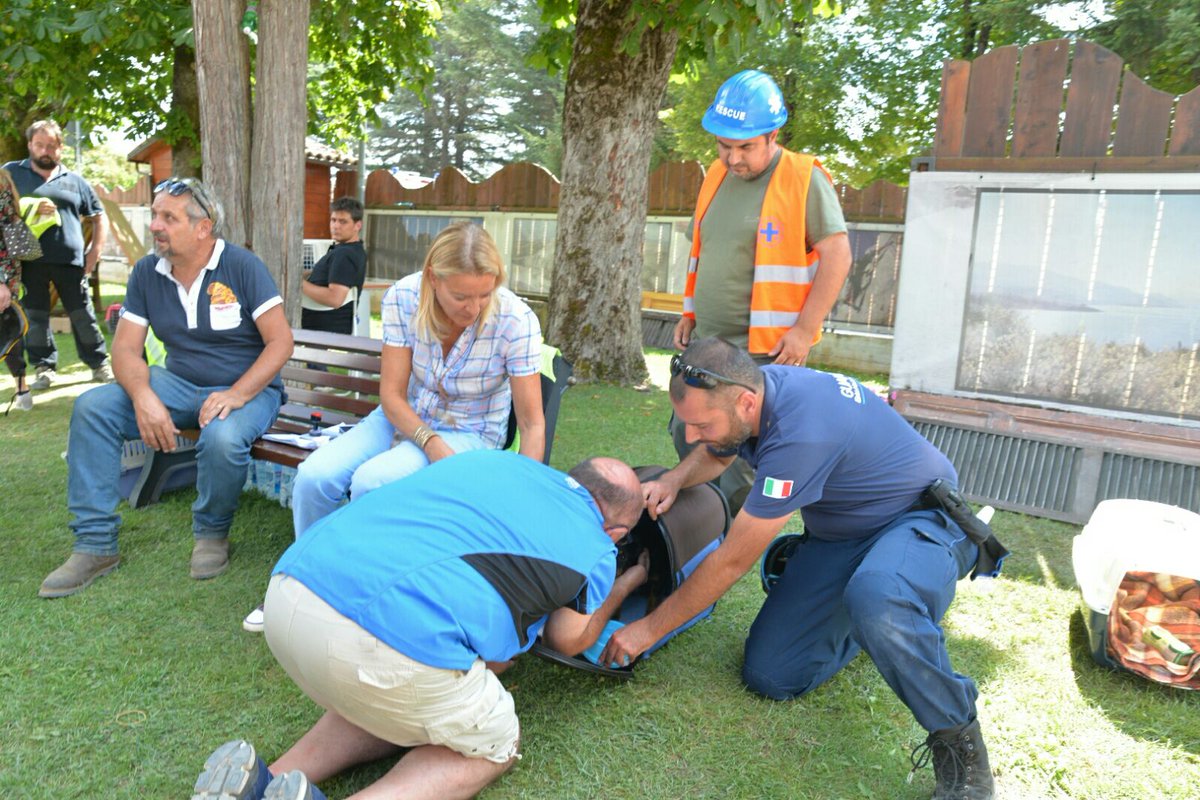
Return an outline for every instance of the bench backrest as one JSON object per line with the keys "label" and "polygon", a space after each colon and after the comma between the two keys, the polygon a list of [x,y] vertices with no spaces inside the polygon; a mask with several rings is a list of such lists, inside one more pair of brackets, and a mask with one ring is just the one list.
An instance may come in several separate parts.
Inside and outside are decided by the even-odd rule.
{"label": "bench backrest", "polygon": [[313,411],[321,411],[323,425],[356,422],[371,412],[379,403],[379,395],[382,342],[377,339],[293,328],[294,353],[281,372],[287,394],[287,401],[281,409],[276,424],[279,429],[301,432],[309,429]]}

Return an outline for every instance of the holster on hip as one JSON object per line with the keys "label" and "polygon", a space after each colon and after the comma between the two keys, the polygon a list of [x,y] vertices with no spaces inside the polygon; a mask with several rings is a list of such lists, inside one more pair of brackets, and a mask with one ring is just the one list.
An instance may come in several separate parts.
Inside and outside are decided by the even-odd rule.
{"label": "holster on hip", "polygon": [[951,518],[978,547],[978,557],[971,574],[972,581],[981,576],[994,578],[999,575],[1004,559],[1011,553],[996,538],[989,525],[976,515],[958,489],[943,479],[938,479],[922,492],[918,505],[922,508],[940,508]]}

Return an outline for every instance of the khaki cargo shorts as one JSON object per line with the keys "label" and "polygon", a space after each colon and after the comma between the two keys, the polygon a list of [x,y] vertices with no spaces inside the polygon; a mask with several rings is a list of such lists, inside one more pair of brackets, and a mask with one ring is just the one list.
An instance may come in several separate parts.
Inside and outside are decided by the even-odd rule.
{"label": "khaki cargo shorts", "polygon": [[381,641],[339,613],[295,578],[277,574],[271,578],[265,601],[265,638],[275,658],[299,687],[317,703],[377,737],[403,747],[440,744],[466,756],[504,763],[517,756],[519,728],[512,697],[481,659],[467,671],[436,668],[414,661]]}

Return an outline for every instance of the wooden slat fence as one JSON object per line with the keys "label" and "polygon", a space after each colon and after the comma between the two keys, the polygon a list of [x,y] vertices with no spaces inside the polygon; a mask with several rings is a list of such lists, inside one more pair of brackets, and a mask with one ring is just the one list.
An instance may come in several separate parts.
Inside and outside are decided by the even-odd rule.
{"label": "wooden slat fence", "polygon": [[[558,207],[560,184],[554,175],[539,165],[523,162],[505,166],[482,182],[475,183],[453,167],[445,167],[433,182],[419,189],[404,189],[396,177],[386,170],[375,170],[367,176],[366,201],[367,207],[392,207],[403,205],[425,210],[470,211],[524,211],[554,213]],[[692,214],[705,171],[698,161],[662,163],[648,178],[648,213],[652,216],[688,216]],[[907,189],[884,181],[878,181],[860,190],[842,183],[835,185],[848,220],[896,223],[903,221]],[[335,196],[353,193],[357,180],[353,172],[339,172],[335,189]]]}
{"label": "wooden slat fence", "polygon": [[1151,87],[1123,65],[1121,57],[1094,42],[1057,39],[1019,47],[1015,45],[997,48],[971,62],[953,59],[944,65],[932,168],[939,170],[996,171],[1200,171],[1200,86],[1179,98]]}
{"label": "wooden slat fence", "polygon": [[101,185],[95,185],[93,188],[99,198],[103,200],[110,200],[119,205],[150,205],[151,201],[150,176],[142,176],[130,189],[109,189]]}

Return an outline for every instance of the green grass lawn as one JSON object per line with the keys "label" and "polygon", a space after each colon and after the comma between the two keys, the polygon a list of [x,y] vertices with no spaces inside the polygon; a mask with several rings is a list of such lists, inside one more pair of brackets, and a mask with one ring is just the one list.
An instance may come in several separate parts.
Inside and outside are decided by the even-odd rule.
{"label": "green grass lawn", "polygon": [[[243,633],[239,620],[260,600],[273,562],[292,540],[290,511],[248,492],[235,521],[231,569],[215,580],[199,582],[188,578],[192,490],[175,491],[159,504],[138,512],[123,506],[122,567],[78,596],[49,602],[35,596],[39,582],[69,554],[63,453],[71,405],[88,373],[75,359],[68,336],[60,336],[63,385],[37,396],[34,411],[0,418],[0,621],[0,798],[186,798],[204,756],[232,736],[250,738],[268,759],[281,752],[320,715],[277,666],[260,636]],[[527,656],[503,676],[523,722],[524,756],[518,767],[482,795],[489,800],[528,798],[925,798],[931,793],[933,771],[926,769],[907,785],[908,752],[924,735],[863,655],[811,696],[788,704],[759,700],[739,684],[742,640],[762,598],[756,574],[737,584],[711,618],[655,654],[628,683],[584,675]],[[1013,553],[1003,578],[986,584],[963,583],[945,624],[955,667],[980,685],[980,716],[1003,798],[1195,797],[1200,781],[1200,697],[1098,668],[1088,656],[1069,557],[1074,526],[998,512],[993,525]],[[635,464],[674,463],[665,427],[669,406],[664,392],[577,385],[564,396],[553,460],[562,469],[591,454],[614,455]],[[357,769],[322,787],[335,799],[362,788],[390,766],[382,763]],[[13,381],[0,378],[0,397],[7,401]]]}

